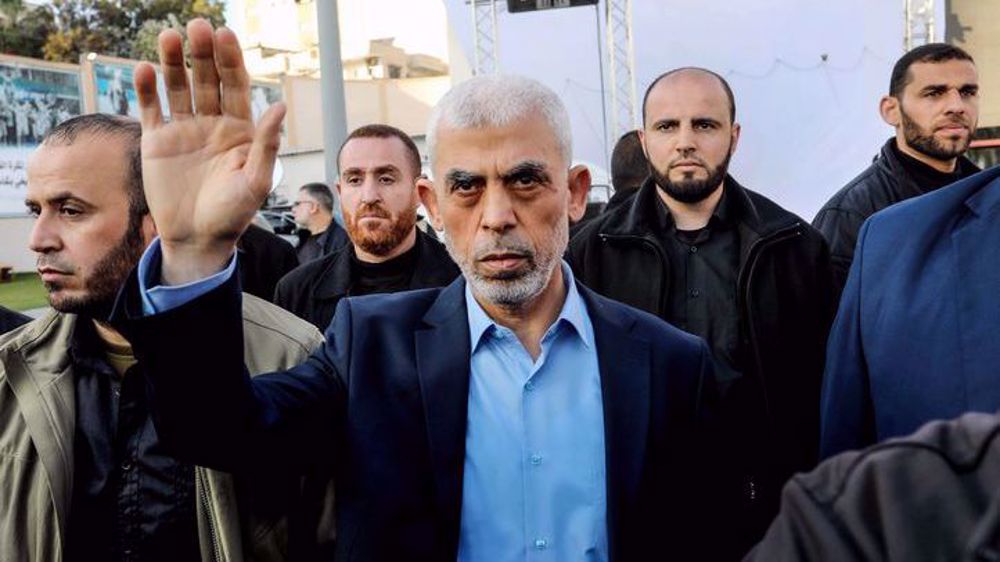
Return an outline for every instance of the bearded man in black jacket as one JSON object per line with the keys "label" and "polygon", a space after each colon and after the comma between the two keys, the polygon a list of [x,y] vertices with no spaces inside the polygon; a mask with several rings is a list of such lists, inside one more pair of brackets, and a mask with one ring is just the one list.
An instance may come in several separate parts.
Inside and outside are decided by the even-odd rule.
{"label": "bearded man in black jacket", "polygon": [[899,59],[893,68],[889,91],[880,101],[880,111],[884,121],[896,129],[895,136],[887,141],[872,164],[833,196],[816,215],[813,224],[824,236],[830,245],[835,284],[838,294],[842,291],[852,262],[859,231],[865,220],[876,212],[898,202],[930,192],[977,173],[979,168],[962,155],[968,148],[976,128],[978,118],[979,90],[976,66],[971,56],[960,48],[935,42],[915,48]]}
{"label": "bearded man in black jacket", "polygon": [[654,314],[706,340],[713,350],[717,382],[723,395],[722,416],[729,435],[732,477],[726,484],[732,505],[726,516],[735,517],[729,539],[736,554],[750,547],[762,534],[777,510],[780,487],[794,472],[810,468],[817,458],[819,392],[826,339],[834,309],[827,247],[821,235],[800,218],[737,183],[726,171],[740,135],[732,92],[725,80],[709,70],[683,67],[660,76],[647,90],[643,105],[644,128],[640,133],[651,175],[631,201],[585,226],[571,241],[568,256],[577,278],[598,292]]}
{"label": "bearded man in black jacket", "polygon": [[303,264],[283,277],[275,289],[274,302],[317,326],[321,331],[327,328],[341,299],[345,297],[446,286],[458,276],[459,271],[442,244],[416,227],[419,198],[416,183],[421,174],[421,161],[417,147],[406,133],[389,125],[369,124],[354,130],[343,143],[338,154],[339,179],[336,186],[350,243],[320,258]]}

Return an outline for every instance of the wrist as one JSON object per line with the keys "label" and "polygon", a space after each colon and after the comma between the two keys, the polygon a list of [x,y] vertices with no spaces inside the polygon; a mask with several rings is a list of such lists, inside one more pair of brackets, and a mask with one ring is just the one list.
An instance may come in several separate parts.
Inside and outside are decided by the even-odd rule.
{"label": "wrist", "polygon": [[231,241],[216,242],[205,244],[168,242],[161,240],[162,261],[161,266],[161,283],[168,286],[185,284],[204,279],[222,271],[227,267],[236,249],[235,243]]}

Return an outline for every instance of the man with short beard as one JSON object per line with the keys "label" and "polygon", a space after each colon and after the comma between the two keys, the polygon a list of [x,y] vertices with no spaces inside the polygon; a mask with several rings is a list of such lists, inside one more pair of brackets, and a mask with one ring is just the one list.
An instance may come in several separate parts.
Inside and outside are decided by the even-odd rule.
{"label": "man with short beard", "polygon": [[734,478],[725,486],[736,521],[728,541],[737,554],[760,538],[777,509],[780,487],[794,472],[811,467],[816,460],[819,391],[825,344],[833,309],[828,252],[822,237],[805,222],[764,197],[741,186],[727,171],[740,136],[732,91],[722,76],[701,68],[680,68],[661,75],[648,87],[643,104],[644,128],[639,131],[651,175],[632,200],[583,228],[571,241],[568,257],[579,279],[598,292],[649,312],[707,340],[714,354],[716,380],[723,395],[721,411],[732,445]]}
{"label": "man with short beard", "polygon": [[[337,477],[338,560],[366,561],[431,560],[495,561],[534,558],[628,562],[654,557],[713,560],[717,531],[704,512],[714,509],[711,464],[703,463],[705,419],[703,393],[711,393],[710,355],[704,342],[656,318],[599,296],[577,282],[562,260],[570,222],[584,212],[590,180],[587,168],[573,165],[568,113],[556,94],[534,80],[513,76],[478,76],[456,86],[434,107],[428,128],[428,150],[434,178],[418,180],[421,199],[464,274],[447,287],[341,299],[324,347],[296,368],[249,380],[241,363],[234,242],[267,192],[284,108],[278,103],[254,123],[248,113],[249,89],[230,74],[242,65],[239,45],[231,31],[188,28],[192,51],[217,48],[216,56],[194,61],[196,76],[219,76],[218,83],[200,79],[188,96],[185,69],[165,70],[171,111],[192,117],[163,123],[152,65],[140,64],[135,72],[143,118],[145,187],[160,235],[124,288],[121,299],[146,298],[142,312],[120,309],[116,320],[136,335],[136,349],[151,359],[158,425],[174,450],[221,468],[240,471],[251,461],[277,464],[295,471],[331,466]],[[162,57],[184,60],[180,43],[161,48]],[[207,406],[218,399],[227,402],[231,416],[218,416]],[[185,400],[180,390],[198,385],[197,400]],[[173,167],[199,171],[178,179]],[[177,354],[178,346],[204,361]]]}
{"label": "man with short beard", "polygon": [[411,138],[402,131],[388,125],[372,124],[357,129],[350,134],[339,150],[338,161],[340,176],[336,186],[348,235],[352,243],[320,258],[304,264],[285,275],[276,286],[274,302],[324,330],[332,319],[338,302],[344,297],[446,286],[460,274],[442,245],[416,227],[416,211],[419,200],[416,184],[421,172],[419,151]]}
{"label": "man with short beard", "polygon": [[876,212],[901,201],[931,192],[978,172],[979,168],[962,155],[968,148],[977,126],[979,97],[977,69],[971,56],[960,48],[942,43],[933,43],[917,47],[902,56],[896,63],[892,71],[888,94],[881,99],[879,108],[883,120],[895,129],[895,136],[887,141],[872,164],[833,196],[816,215],[813,224],[829,242],[837,295],[843,289],[853,258],[860,228],[866,219]]}
{"label": "man with short beard", "polygon": [[[299,480],[255,474],[262,485],[192,465],[166,453],[153,424],[146,391],[146,361],[133,351],[128,337],[108,323],[117,292],[156,232],[143,192],[140,153],[141,128],[136,120],[94,113],[74,118],[53,127],[27,164],[26,206],[35,219],[29,242],[53,310],[34,321],[0,337],[0,523],[0,560],[39,562],[55,560],[218,560],[225,551],[225,560],[282,560],[289,554],[288,523]],[[323,341],[314,327],[260,298],[244,295],[242,314],[247,336],[244,360],[250,372],[259,373],[294,365]],[[295,545],[311,549],[316,534],[312,532]],[[214,407],[225,413],[222,401]]]}

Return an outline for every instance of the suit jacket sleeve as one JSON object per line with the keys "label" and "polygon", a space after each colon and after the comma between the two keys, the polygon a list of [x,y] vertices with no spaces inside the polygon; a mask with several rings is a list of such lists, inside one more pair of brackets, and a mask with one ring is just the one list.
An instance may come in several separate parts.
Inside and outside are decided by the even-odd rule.
{"label": "suit jacket sleeve", "polygon": [[864,246],[872,224],[869,220],[862,228],[859,238],[858,250],[842,296],[838,313],[831,331],[828,343],[821,401],[821,414],[820,457],[825,458],[842,451],[861,448],[874,442],[874,424],[862,332],[862,321],[864,262]]}
{"label": "suit jacket sleeve", "polygon": [[316,350],[304,363],[287,371],[260,375],[251,380],[243,363],[243,341],[240,286],[236,275],[217,288],[181,306],[159,314],[143,317],[138,302],[138,283],[134,272],[119,298],[112,320],[131,342],[136,356],[145,371],[155,426],[166,446],[179,458],[195,464],[232,472],[254,466],[302,472],[307,466],[328,463],[340,437],[346,405],[346,382],[342,375],[350,342],[350,311],[346,305],[331,329],[339,335],[337,344],[330,342]]}

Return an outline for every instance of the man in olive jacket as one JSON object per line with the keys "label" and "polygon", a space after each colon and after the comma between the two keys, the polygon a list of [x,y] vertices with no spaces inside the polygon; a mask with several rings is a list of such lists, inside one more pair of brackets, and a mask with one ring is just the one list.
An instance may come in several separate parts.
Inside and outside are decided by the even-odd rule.
{"label": "man in olive jacket", "polygon": [[[145,206],[140,172],[138,123],[126,118],[96,114],[70,119],[54,129],[29,160],[26,204],[36,218],[29,241],[54,310],[0,338],[0,560],[35,562],[69,560],[285,560],[293,526],[289,513],[305,504],[297,494],[299,479],[258,472],[238,481],[227,474],[196,467],[163,453],[147,406],[144,363],[135,359],[129,342],[105,322],[119,287],[150,240],[154,228]],[[243,298],[244,362],[252,374],[298,365],[323,340],[316,328],[273,305],[246,294]],[[303,549],[317,531],[302,529]]]}
{"label": "man in olive jacket", "polygon": [[730,89],[722,78],[704,69],[685,68],[666,73],[649,87],[644,105],[644,130],[640,133],[650,164],[650,176],[632,200],[586,225],[571,241],[567,257],[579,279],[597,292],[656,315],[686,331],[704,338],[713,350],[716,377],[722,394],[721,414],[730,440],[733,476],[728,493],[733,505],[727,514],[737,518],[732,542],[745,550],[760,538],[777,509],[780,488],[794,472],[813,467],[817,457],[819,395],[825,344],[834,309],[827,247],[821,236],[804,221],[764,197],[745,188],[726,172],[740,134]]}

